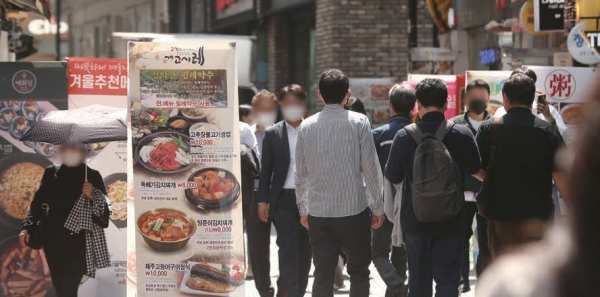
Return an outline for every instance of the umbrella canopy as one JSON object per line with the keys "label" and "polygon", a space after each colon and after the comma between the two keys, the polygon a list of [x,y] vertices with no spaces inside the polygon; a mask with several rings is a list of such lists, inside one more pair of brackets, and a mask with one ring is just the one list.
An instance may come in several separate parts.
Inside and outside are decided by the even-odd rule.
{"label": "umbrella canopy", "polygon": [[22,136],[21,141],[42,142],[58,145],[73,142],[79,142],[84,144],[127,140],[127,131],[126,124],[127,110],[125,109],[98,105],[93,105],[78,109],[59,111],[53,111],[49,113]]}

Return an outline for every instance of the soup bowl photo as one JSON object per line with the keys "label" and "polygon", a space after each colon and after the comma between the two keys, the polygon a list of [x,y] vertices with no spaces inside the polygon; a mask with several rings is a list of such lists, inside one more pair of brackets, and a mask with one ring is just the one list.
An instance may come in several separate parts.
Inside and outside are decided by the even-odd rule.
{"label": "soup bowl photo", "polygon": [[[190,239],[197,230],[197,226],[195,221],[185,213],[177,210],[164,208],[160,208],[145,212],[138,216],[136,222],[136,228],[150,248],[161,251],[174,251],[178,250],[182,248],[188,243]],[[144,233],[140,225],[143,224],[146,218],[151,215],[155,215],[158,214],[171,214],[179,217],[187,221],[191,226],[191,231],[182,238],[177,240],[171,241],[160,240],[156,238],[153,238]]]}
{"label": "soup bowl photo", "polygon": [[[195,172],[188,178],[188,182],[196,182],[197,188],[189,188],[185,190],[186,199],[200,210],[224,210],[229,208],[236,202],[240,195],[241,190],[240,185],[233,173],[224,169],[214,167],[204,168]],[[223,184],[211,186],[208,179],[215,180]],[[202,182],[206,179],[206,183]]]}

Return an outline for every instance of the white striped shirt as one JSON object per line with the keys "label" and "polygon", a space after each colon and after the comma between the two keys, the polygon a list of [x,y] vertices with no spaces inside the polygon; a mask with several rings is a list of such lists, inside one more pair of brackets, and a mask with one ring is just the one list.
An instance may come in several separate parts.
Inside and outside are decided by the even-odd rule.
{"label": "white striped shirt", "polygon": [[368,118],[361,114],[345,110],[341,105],[327,105],[322,112],[316,114],[303,121],[299,129],[296,150],[296,192],[299,209],[302,216],[310,215],[317,217],[342,217],[356,215],[369,207],[374,215],[383,215],[383,181],[381,169],[379,164]]}

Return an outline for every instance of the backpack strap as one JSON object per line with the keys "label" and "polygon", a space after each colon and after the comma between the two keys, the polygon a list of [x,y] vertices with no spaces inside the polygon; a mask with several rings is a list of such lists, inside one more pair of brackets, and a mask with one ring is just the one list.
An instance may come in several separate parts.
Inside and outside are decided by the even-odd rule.
{"label": "backpack strap", "polygon": [[422,132],[415,123],[403,127],[407,132],[413,139],[416,143],[418,145],[423,141],[424,135]]}
{"label": "backpack strap", "polygon": [[442,122],[438,128],[435,134],[435,138],[439,140],[439,141],[443,141],[443,140],[447,134],[452,128],[455,124],[453,121],[449,120],[446,120]]}

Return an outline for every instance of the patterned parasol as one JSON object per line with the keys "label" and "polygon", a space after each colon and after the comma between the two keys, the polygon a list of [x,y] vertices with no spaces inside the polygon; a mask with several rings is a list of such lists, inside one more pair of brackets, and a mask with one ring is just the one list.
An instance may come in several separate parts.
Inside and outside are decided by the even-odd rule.
{"label": "patterned parasol", "polygon": [[126,123],[127,111],[126,109],[97,105],[94,105],[72,110],[54,111],[49,113],[22,136],[21,141],[42,142],[57,145],[73,142],[78,142],[84,144],[127,140],[127,130]]}

